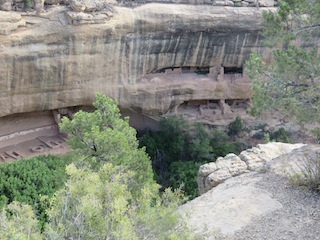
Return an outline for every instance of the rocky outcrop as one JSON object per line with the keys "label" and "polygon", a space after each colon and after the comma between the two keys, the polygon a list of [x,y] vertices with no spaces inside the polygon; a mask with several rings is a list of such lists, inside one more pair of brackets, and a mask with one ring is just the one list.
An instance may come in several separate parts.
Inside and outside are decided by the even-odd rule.
{"label": "rocky outcrop", "polygon": [[[1,34],[5,35],[9,34],[13,31],[17,30],[20,27],[24,27],[26,26],[26,22],[19,13],[13,12],[8,12],[0,11],[0,36]],[[0,94],[2,93],[1,91]]]}
{"label": "rocky outcrop", "polygon": [[199,168],[198,181],[198,185],[199,193],[202,194],[217,186],[219,184],[230,178],[250,171],[254,171],[266,165],[265,164],[278,157],[289,153],[304,146],[304,144],[289,144],[277,142],[273,142],[266,144],[260,144],[253,148],[241,152],[239,156],[237,156],[234,154],[229,154],[223,158],[219,157],[216,161],[203,165]]}
{"label": "rocky outcrop", "polygon": [[[180,211],[185,218],[188,225],[198,235],[207,240],[229,240],[240,239],[236,234],[236,232],[248,226],[252,221],[256,217],[267,214],[282,208],[283,207],[280,201],[273,198],[273,195],[269,192],[254,185],[262,179],[258,176],[251,172],[228,180],[193,200],[187,203],[180,208]],[[242,238],[246,240],[251,238]]]}
{"label": "rocky outcrop", "polygon": [[[292,184],[294,174],[299,174],[303,177],[305,173],[310,177],[319,177],[319,159],[320,149],[319,145],[287,144],[277,143],[260,144],[256,151],[250,153],[256,152],[256,158],[264,158],[268,162],[258,171],[252,171],[227,179],[220,184],[180,207],[179,212],[184,216],[188,226],[204,239],[211,240],[226,240],[267,239],[282,239],[286,240],[297,239],[317,239],[320,233],[320,225],[319,221],[320,215],[320,202],[319,193],[303,187]],[[233,163],[240,161],[235,155],[231,154],[214,162],[204,165],[200,169],[203,175],[209,175],[221,168],[234,172]],[[241,163],[238,169],[243,169]]]}
{"label": "rocky outcrop", "polygon": [[[135,4],[152,2],[167,3],[171,3],[190,4],[204,4],[216,6],[247,7],[273,7],[278,5],[278,0],[137,0],[139,1],[135,1]],[[128,1],[124,1],[125,4],[129,4],[133,4],[131,1],[128,3]]]}
{"label": "rocky outcrop", "polygon": [[[0,39],[0,59],[1,63],[0,78],[0,116],[18,113],[48,110],[78,106],[89,105],[94,101],[95,93],[99,91],[118,100],[120,107],[149,115],[160,115],[166,113],[191,100],[217,100],[250,98],[251,94],[250,85],[241,77],[239,81],[231,77],[219,82],[210,77],[191,73],[190,77],[170,78],[164,77],[158,72],[162,69],[186,67],[203,67],[222,66],[226,68],[242,68],[245,60],[253,49],[262,53],[268,62],[268,50],[263,48],[260,33],[262,28],[261,9],[250,8],[221,7],[206,5],[185,5],[148,4],[133,8],[114,6],[109,16],[95,19],[86,14],[83,21],[71,12],[70,8],[63,6],[51,8],[39,16],[27,14],[22,16],[18,13],[7,12],[10,16],[7,26],[1,25],[3,35]],[[96,24],[81,24],[90,22]],[[94,13],[80,13],[95,15]]]}

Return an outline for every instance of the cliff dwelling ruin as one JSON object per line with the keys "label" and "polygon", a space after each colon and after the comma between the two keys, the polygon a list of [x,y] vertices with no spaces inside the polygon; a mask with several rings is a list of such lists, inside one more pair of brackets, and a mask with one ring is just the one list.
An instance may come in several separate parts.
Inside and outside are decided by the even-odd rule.
{"label": "cliff dwelling ruin", "polygon": [[189,0],[179,4],[174,1],[170,4],[146,2],[149,4],[138,3],[134,8],[117,3],[113,5],[93,6],[90,1],[83,1],[83,6],[62,4],[55,6],[46,1],[29,12],[23,12],[20,5],[8,0],[1,6],[0,17],[0,61],[2,65],[0,72],[0,161],[11,161],[20,157],[67,151],[66,138],[59,133],[57,124],[63,116],[72,116],[76,110],[92,104],[96,92],[100,92],[118,100],[119,106],[124,114],[131,117],[130,123],[137,128],[153,128],[160,117],[176,114],[183,114],[192,119],[219,126],[225,126],[238,115],[245,118],[245,110],[250,106],[252,93],[243,65],[252,50],[258,50],[268,62],[271,54],[263,45],[260,33],[263,27],[261,15],[264,7],[270,9],[277,5],[277,1],[258,1],[255,6],[244,0],[238,8],[239,1],[210,1],[204,2]]}
{"label": "cliff dwelling ruin", "polygon": [[[203,120],[213,125],[226,125],[237,116],[244,117],[245,111],[250,105],[251,92],[250,87],[250,82],[244,73],[243,68],[230,68],[218,66],[211,67],[174,67],[161,69],[148,74],[142,78],[138,86],[142,84],[141,88],[146,89],[150,83],[152,88],[159,86],[161,88],[167,84],[171,85],[184,85],[188,83],[198,84],[210,90],[215,89],[223,94],[222,98],[219,98],[219,94],[214,95],[209,99],[187,99],[184,101],[180,100],[167,111],[164,115],[181,114],[191,119],[199,121]],[[63,108],[50,111],[28,113],[11,115],[6,117],[0,118],[0,161],[5,162],[13,161],[22,157],[28,157],[40,154],[50,154],[48,153],[62,154],[66,153],[69,149],[65,141],[66,137],[59,133],[58,124],[63,116],[72,117],[76,111],[81,110],[92,111],[91,107],[80,107]],[[157,129],[157,120],[161,116],[148,116],[128,110],[122,109],[123,114],[130,117],[130,124],[137,129]],[[239,94],[238,87],[245,93],[242,98],[239,98]],[[172,96],[161,96],[164,98],[172,97],[176,94],[168,92]]]}
{"label": "cliff dwelling ruin", "polygon": [[[174,114],[180,114],[185,115],[189,118],[199,120],[206,120],[210,122],[214,125],[220,120],[219,124],[226,125],[237,116],[241,116],[245,117],[246,111],[251,105],[251,95],[252,97],[251,83],[245,73],[244,67],[223,67],[219,66],[203,67],[192,67],[172,67],[164,68],[159,70],[153,71],[142,78],[140,82],[142,88],[148,88],[148,83],[163,89],[166,84],[172,85],[185,86],[189,84],[196,84],[200,90],[211,90],[213,96],[201,98],[201,96],[197,98],[190,98],[185,100],[180,99],[173,104],[171,106],[165,114],[167,115]],[[178,91],[172,91],[172,97],[173,97],[182,93]],[[189,94],[194,94],[191,90]],[[188,94],[186,91],[183,94]]]}

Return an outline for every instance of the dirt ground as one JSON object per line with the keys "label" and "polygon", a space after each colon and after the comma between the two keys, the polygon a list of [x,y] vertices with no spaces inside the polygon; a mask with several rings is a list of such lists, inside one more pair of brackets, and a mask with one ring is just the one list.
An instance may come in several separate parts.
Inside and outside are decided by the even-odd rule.
{"label": "dirt ground", "polygon": [[66,142],[66,137],[59,133],[58,126],[55,122],[51,111],[43,112],[22,114],[18,114],[11,116],[0,118],[0,162],[11,162],[21,158],[29,158],[38,155],[46,154],[63,155],[67,153],[70,149]]}

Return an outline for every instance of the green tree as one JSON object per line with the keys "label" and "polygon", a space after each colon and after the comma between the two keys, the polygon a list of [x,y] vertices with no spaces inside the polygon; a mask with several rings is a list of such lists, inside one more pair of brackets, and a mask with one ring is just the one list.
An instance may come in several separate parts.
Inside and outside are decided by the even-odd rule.
{"label": "green tree", "polygon": [[45,234],[47,239],[176,239],[188,239],[188,230],[184,233],[178,228],[178,223],[179,215],[174,212],[179,202],[177,196],[178,192],[174,192],[167,190],[162,197],[153,193],[159,189],[156,184],[151,188],[148,186],[143,186],[133,194],[129,187],[131,183],[134,173],[130,171],[125,171],[119,166],[115,166],[111,163],[104,163],[98,171],[94,171],[90,169],[80,169],[73,165],[68,166],[67,171],[71,179],[67,182],[66,187],[58,192],[53,199],[52,206],[49,211],[50,220]]}
{"label": "green tree", "polygon": [[65,166],[71,163],[71,159],[67,157],[63,157],[63,158],[50,155],[48,156],[39,156],[29,159],[23,159],[10,163],[0,164],[0,208],[2,208],[15,200],[27,204],[29,204],[34,207],[36,214],[39,219],[40,228],[43,229],[44,222],[48,221],[45,212],[46,205],[41,200],[41,196],[51,196],[60,188],[63,186],[67,178],[65,171]]}
{"label": "green tree", "polygon": [[228,129],[228,134],[231,136],[239,136],[242,131],[243,133],[243,131],[245,127],[244,121],[238,116],[237,116],[235,120],[229,124]]}
{"label": "green tree", "polygon": [[273,59],[271,64],[267,65],[263,62],[262,56],[257,53],[253,53],[250,59],[246,64],[249,75],[253,80],[253,88],[254,92],[252,114],[257,115],[266,110],[275,110],[279,111],[285,116],[293,117],[296,121],[302,125],[312,122],[319,122],[320,112],[320,58],[318,50],[319,45],[320,23],[320,1],[314,0],[283,0],[279,2],[279,9],[275,12],[265,12],[263,16],[265,20],[266,26],[264,33],[266,40],[266,44],[273,47]]}
{"label": "green tree", "polygon": [[166,151],[169,159],[170,163],[174,161],[181,160],[187,160],[187,152],[186,147],[188,143],[188,135],[190,130],[190,126],[186,119],[182,116],[177,116],[175,117],[171,117],[165,118],[160,121],[161,137],[161,145],[162,149]]}
{"label": "green tree", "polygon": [[220,156],[224,156],[229,153],[236,153],[237,149],[236,145],[230,142],[230,138],[225,132],[214,129],[212,130],[207,126],[199,122],[193,124],[189,123],[186,119],[181,116],[173,116],[160,120],[160,130],[156,132],[149,132],[142,136],[140,140],[140,144],[146,147],[147,152],[151,156],[154,172],[155,170],[156,180],[164,187],[181,188],[187,196],[192,199],[198,196],[197,187],[197,182],[196,182],[199,166],[210,161],[214,161]]}
{"label": "green tree", "polygon": [[151,162],[144,148],[138,148],[135,130],[129,126],[128,119],[121,119],[116,102],[105,96],[97,94],[95,103],[96,111],[89,113],[80,111],[74,115],[74,119],[70,120],[66,118],[62,119],[61,130],[69,134],[69,143],[73,149],[73,155],[77,160],[66,168],[70,177],[64,188],[58,191],[51,200],[50,207],[48,211],[49,221],[45,233],[46,239],[188,239],[193,238],[176,211],[177,206],[184,200],[183,196],[180,192],[167,189],[160,195],[159,186],[153,179]]}
{"label": "green tree", "polygon": [[190,147],[188,147],[190,154],[191,157],[194,162],[201,162],[213,160],[211,159],[215,157],[212,154],[213,150],[214,150],[212,146],[210,141],[211,139],[209,131],[206,129],[202,123],[195,123],[193,132],[194,132],[191,137]]}
{"label": "green tree", "polygon": [[4,207],[0,213],[0,239],[4,239],[9,240],[13,239],[18,240],[39,240],[43,239],[43,238],[38,227],[38,221],[33,211],[31,206],[14,201],[5,207]]}
{"label": "green tree", "polygon": [[115,101],[101,94],[97,94],[94,105],[96,109],[93,113],[80,111],[75,114],[73,119],[63,118],[60,125],[61,131],[68,134],[68,142],[72,149],[72,153],[76,160],[75,164],[80,168],[89,168],[96,171],[104,164],[108,162],[112,163],[117,166],[121,165],[125,169],[132,171],[134,174],[132,182],[134,186],[139,188],[141,184],[153,183],[153,173],[149,158],[146,153],[144,148],[138,148],[139,144],[136,138],[136,130],[129,126],[128,118],[122,119],[119,110]]}

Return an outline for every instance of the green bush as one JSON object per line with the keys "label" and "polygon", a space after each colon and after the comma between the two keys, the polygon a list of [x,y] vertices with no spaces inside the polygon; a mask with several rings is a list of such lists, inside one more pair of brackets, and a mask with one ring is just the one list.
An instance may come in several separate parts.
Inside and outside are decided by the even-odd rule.
{"label": "green bush", "polygon": [[52,196],[55,191],[62,187],[67,178],[65,171],[65,166],[71,162],[67,157],[62,158],[50,155],[48,156],[40,156],[29,159],[24,159],[11,163],[0,164],[0,208],[2,208],[15,200],[21,202],[26,203],[34,207],[37,215],[41,223],[41,228],[43,227],[43,223],[47,220],[46,216],[44,203],[40,201],[41,196],[47,195],[48,196]]}
{"label": "green bush", "polygon": [[211,132],[210,139],[210,143],[213,147],[213,151],[212,152],[213,156],[211,159],[211,161],[213,161],[219,157],[223,157],[229,153],[236,153],[240,152],[237,149],[236,144],[232,143],[228,135],[224,132],[220,130],[213,129]]}
{"label": "green bush", "polygon": [[309,189],[312,190],[316,191],[320,191],[320,153],[318,152],[313,153],[311,152],[312,153],[307,153],[302,157],[296,160],[294,160],[295,164],[295,169],[289,173],[289,178],[294,185],[300,186],[304,186]]}
{"label": "green bush", "polygon": [[278,129],[278,130],[271,133],[270,134],[270,140],[273,141],[288,143],[292,143],[291,137],[291,133],[287,131],[283,128],[282,128]]}
{"label": "green bush", "polygon": [[251,137],[256,139],[259,140],[263,140],[265,137],[265,132],[261,131],[256,133]]}
{"label": "green bush", "polygon": [[241,7],[242,5],[241,1],[237,2],[235,2],[234,5],[236,7]]}
{"label": "green bush", "polygon": [[185,162],[177,161],[178,162],[173,162],[170,167],[171,167],[170,172],[171,172],[170,179],[171,184],[172,182],[172,187],[176,189],[181,187],[181,189],[189,199],[193,199],[198,196],[198,187],[197,182],[198,170],[200,166],[205,163],[189,161]]}
{"label": "green bush", "polygon": [[140,138],[140,146],[146,146],[146,150],[152,160],[152,164],[155,174],[155,178],[164,188],[169,187],[177,188],[184,182],[184,190],[186,195],[192,198],[197,197],[197,187],[196,178],[199,166],[204,163],[213,161],[219,157],[224,156],[229,153],[239,153],[237,144],[231,143],[230,138],[225,132],[210,128],[201,123],[190,124],[182,116],[166,118],[160,121],[160,130],[156,132],[148,132]]}
{"label": "green bush", "polygon": [[244,121],[238,116],[237,116],[235,120],[229,124],[228,129],[228,134],[231,136],[239,136],[242,131],[243,133],[243,131],[245,127]]}

